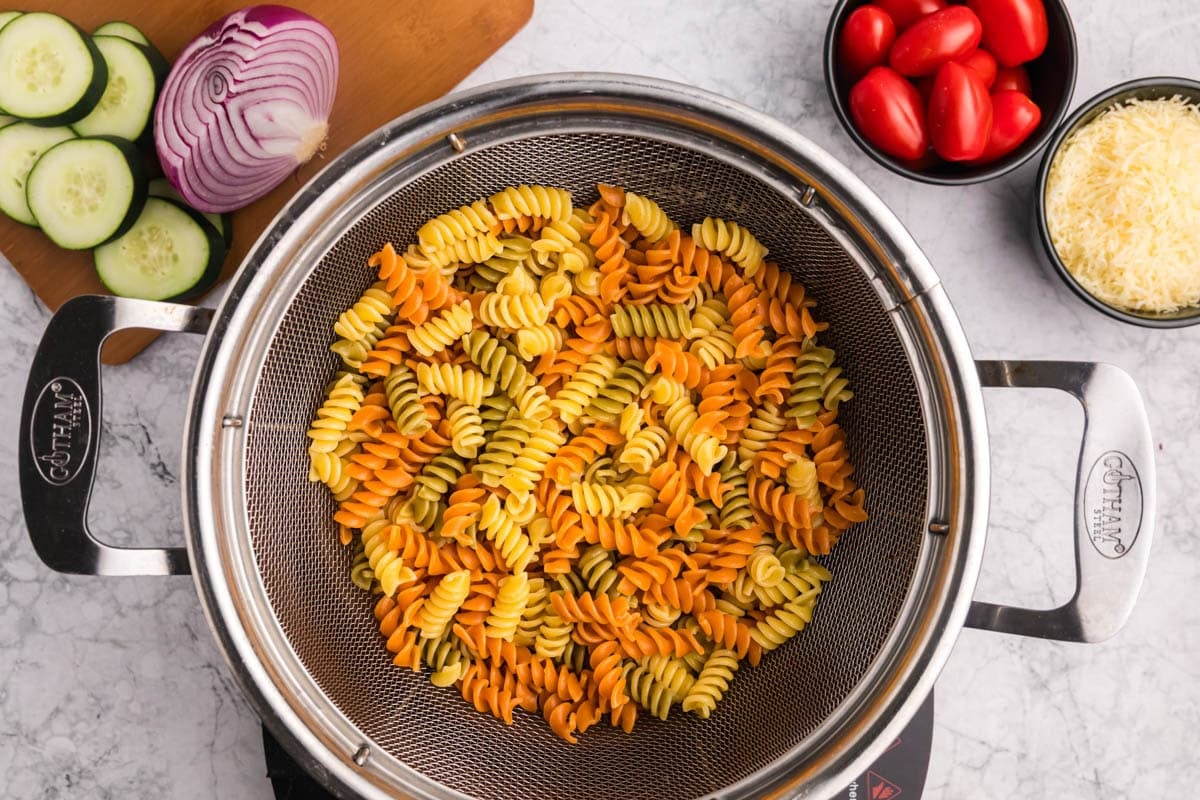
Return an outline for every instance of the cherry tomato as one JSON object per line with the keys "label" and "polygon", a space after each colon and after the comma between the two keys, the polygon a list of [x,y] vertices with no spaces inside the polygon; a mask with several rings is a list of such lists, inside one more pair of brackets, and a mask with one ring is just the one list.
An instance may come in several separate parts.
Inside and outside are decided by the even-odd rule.
{"label": "cherry tomato", "polygon": [[946,62],[937,72],[929,105],[929,129],[933,146],[938,155],[949,161],[967,161],[981,157],[987,144],[992,124],[991,100],[981,79],[975,71],[955,62]]}
{"label": "cherry tomato", "polygon": [[992,95],[993,120],[990,134],[983,152],[977,161],[983,163],[994,161],[1010,153],[1022,144],[1038,126],[1041,120],[1041,112],[1039,107],[1022,92],[1007,90]]}
{"label": "cherry tomato", "polygon": [[873,67],[886,63],[888,52],[895,39],[896,31],[892,20],[888,14],[877,6],[868,4],[858,8],[848,16],[842,29],[838,49],[839,64],[845,75],[855,81]]}
{"label": "cherry tomato", "polygon": [[966,57],[956,61],[961,64],[976,71],[980,76],[985,86],[990,89],[995,81],[998,70],[996,59],[986,50],[979,48]]}
{"label": "cherry tomato", "polygon": [[983,44],[994,55],[1001,66],[1012,67],[1035,59],[1042,54],[1048,42],[1048,26],[1045,8],[1041,0],[968,0],[968,5],[977,15],[983,25]]}
{"label": "cherry tomato", "polygon": [[892,19],[898,31],[902,31],[921,18],[947,7],[945,0],[876,0],[876,4],[880,6]]}
{"label": "cherry tomato", "polygon": [[1007,67],[998,69],[995,81],[990,88],[993,93],[1011,90],[1018,91],[1028,96],[1032,96],[1032,87],[1028,73],[1023,66]]}
{"label": "cherry tomato", "polygon": [[935,73],[942,64],[962,58],[970,54],[979,45],[982,29],[979,18],[966,6],[951,6],[924,17],[902,33],[896,40],[889,54],[889,63],[892,68],[905,76],[916,77]]}
{"label": "cherry tomato", "polygon": [[871,69],[849,92],[849,107],[851,116],[857,128],[868,141],[887,154],[905,160],[915,160],[925,154],[930,146],[920,97],[915,87],[900,74],[885,66],[878,66]]}

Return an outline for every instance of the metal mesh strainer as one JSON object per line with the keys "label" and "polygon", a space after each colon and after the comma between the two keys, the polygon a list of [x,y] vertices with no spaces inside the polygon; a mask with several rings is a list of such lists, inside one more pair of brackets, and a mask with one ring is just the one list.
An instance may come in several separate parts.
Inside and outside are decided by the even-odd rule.
{"label": "metal mesh strainer", "polygon": [[[716,791],[771,763],[810,733],[855,687],[896,621],[923,540],[928,471],[919,397],[907,359],[879,297],[846,252],[798,204],[731,164],[671,143],[611,132],[533,135],[472,150],[399,187],[345,232],[312,271],[281,321],[268,349],[247,424],[246,502],[254,555],[280,626],[317,684],[364,734],[397,759],[454,789],[480,798],[690,797]],[[305,431],[336,364],[328,349],[333,321],[373,279],[364,262],[384,241],[414,242],[416,228],[432,215],[523,181],[565,186],[585,205],[595,198],[595,181],[615,182],[657,199],[674,220],[698,221],[710,213],[750,224],[778,261],[792,269],[820,302],[819,316],[834,323],[822,340],[836,349],[857,394],[842,416],[860,479],[869,492],[872,519],[847,537],[827,562],[836,579],[822,597],[814,623],[795,643],[767,657],[759,669],[743,669],[718,713],[707,723],[677,713],[666,723],[642,720],[632,736],[608,729],[592,729],[580,747],[563,746],[539,719],[522,717],[512,730],[473,711],[453,691],[432,689],[426,679],[392,666],[375,627],[368,599],[347,581],[348,552],[336,543],[329,493],[305,479]]]}

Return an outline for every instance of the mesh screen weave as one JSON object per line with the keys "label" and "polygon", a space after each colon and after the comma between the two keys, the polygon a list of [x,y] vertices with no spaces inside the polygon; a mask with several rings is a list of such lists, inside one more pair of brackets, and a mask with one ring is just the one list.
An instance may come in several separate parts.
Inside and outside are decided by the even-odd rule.
{"label": "mesh screen weave", "polygon": [[[344,234],[314,269],[280,323],[261,374],[247,424],[246,492],[252,542],[260,572],[281,627],[313,678],[352,722],[379,747],[437,782],[477,798],[634,798],[689,797],[715,792],[769,764],[818,726],[859,681],[897,619],[922,543],[928,473],[924,427],[911,368],[887,314],[863,273],[841,247],[795,203],[740,169],[700,152],[618,133],[539,135],[465,154],[400,188]],[[323,486],[307,482],[306,430],[337,363],[328,349],[336,316],[373,280],[365,259],[385,241],[408,244],[426,218],[515,183],[543,183],[570,188],[583,205],[595,198],[596,181],[615,183],[655,198],[674,219],[687,224],[712,214],[744,222],[770,249],[771,257],[795,273],[818,301],[817,318],[833,322],[821,341],[835,348],[856,395],[840,416],[872,519],[852,531],[825,562],[834,575],[808,630],[753,669],[742,669],[713,719],[704,722],[677,711],[666,724],[643,715],[633,736],[597,725],[574,747],[556,740],[542,720],[521,713],[512,729],[471,709],[453,689],[434,689],[424,677],[392,666],[371,614],[372,601],[348,581],[349,550],[339,546],[332,522],[334,504]]]}

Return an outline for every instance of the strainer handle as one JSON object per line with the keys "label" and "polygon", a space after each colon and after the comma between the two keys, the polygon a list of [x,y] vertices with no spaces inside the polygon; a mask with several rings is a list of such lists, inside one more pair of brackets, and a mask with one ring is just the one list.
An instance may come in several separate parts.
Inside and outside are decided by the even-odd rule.
{"label": "strainer handle", "polygon": [[981,361],[976,363],[983,387],[1057,388],[1079,399],[1086,415],[1076,482],[1074,523],[1075,527],[1076,591],[1069,603],[1052,610],[1026,609],[975,601],[971,604],[966,623],[969,627],[1071,642],[1098,642],[1115,635],[1131,614],[1147,568],[1155,522],[1156,482],[1152,438],[1143,399],[1130,375],[1116,366],[1101,363],[1042,361]]}
{"label": "strainer handle", "polygon": [[87,294],[67,301],[52,317],[35,354],[26,388],[20,426],[19,471],[24,515],[34,548],[45,564],[58,572],[105,575],[171,575],[191,572],[185,547],[159,548],[115,547],[95,540],[87,525],[87,512],[98,458],[101,421],[100,349],[106,337],[122,328],[140,328],[205,334],[212,319],[212,309]]}

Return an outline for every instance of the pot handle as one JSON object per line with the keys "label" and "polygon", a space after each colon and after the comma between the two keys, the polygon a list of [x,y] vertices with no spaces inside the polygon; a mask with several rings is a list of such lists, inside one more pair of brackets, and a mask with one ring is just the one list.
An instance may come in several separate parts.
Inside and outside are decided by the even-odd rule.
{"label": "pot handle", "polygon": [[190,573],[186,547],[152,548],[116,547],[97,541],[88,528],[87,513],[98,458],[101,423],[100,349],[105,339],[116,330],[132,327],[206,334],[213,317],[212,309],[107,296],[87,295],[70,299],[52,316],[34,357],[25,392],[20,426],[19,471],[24,518],[35,550],[46,565],[59,572],[104,575],[170,575]]}
{"label": "pot handle", "polygon": [[1098,642],[1115,635],[1131,614],[1147,568],[1155,522],[1156,482],[1151,432],[1143,400],[1131,376],[1116,366],[1101,363],[1041,361],[978,361],[977,368],[983,387],[1055,388],[1073,395],[1085,409],[1085,424],[1076,480],[1075,515],[1076,591],[1070,602],[1051,610],[1026,609],[976,601],[971,604],[965,624],[970,627],[1071,642]]}

